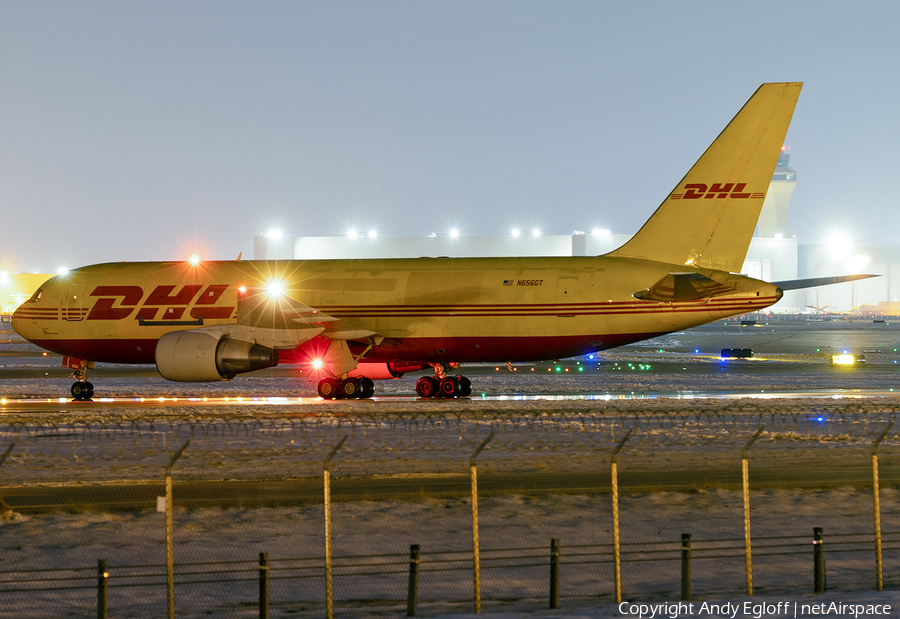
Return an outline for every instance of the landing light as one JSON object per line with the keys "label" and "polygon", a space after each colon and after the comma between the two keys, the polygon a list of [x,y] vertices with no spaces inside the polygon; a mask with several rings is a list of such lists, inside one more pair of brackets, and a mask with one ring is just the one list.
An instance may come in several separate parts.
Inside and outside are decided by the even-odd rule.
{"label": "landing light", "polygon": [[57,271],[58,275],[63,276],[65,276],[68,272],[68,271],[67,267],[60,267]]}
{"label": "landing light", "polygon": [[268,283],[267,288],[269,295],[274,297],[279,296],[283,294],[284,288],[283,284],[277,281],[273,281]]}

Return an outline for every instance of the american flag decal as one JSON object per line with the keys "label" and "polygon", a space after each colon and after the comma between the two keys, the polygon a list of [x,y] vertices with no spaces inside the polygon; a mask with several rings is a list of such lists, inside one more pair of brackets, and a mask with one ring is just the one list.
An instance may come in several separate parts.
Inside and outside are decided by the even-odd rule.
{"label": "american flag decal", "polygon": [[513,281],[511,280],[504,280],[503,282],[503,286],[511,286],[513,285]]}

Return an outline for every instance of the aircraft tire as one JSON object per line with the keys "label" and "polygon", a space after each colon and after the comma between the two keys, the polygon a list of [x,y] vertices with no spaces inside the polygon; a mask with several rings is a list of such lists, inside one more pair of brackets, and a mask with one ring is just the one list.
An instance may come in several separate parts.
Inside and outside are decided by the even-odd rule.
{"label": "aircraft tire", "polygon": [[461,393],[460,384],[457,377],[447,377],[440,381],[439,388],[441,396],[447,398],[455,398]]}
{"label": "aircraft tire", "polygon": [[93,398],[94,394],[94,387],[92,383],[90,382],[84,382],[85,388],[86,390],[85,399],[89,399]]}
{"label": "aircraft tire", "polygon": [[460,390],[459,397],[467,397],[471,395],[472,389],[472,385],[471,380],[464,376],[458,376]]}
{"label": "aircraft tire", "polygon": [[318,384],[317,391],[320,397],[329,400],[339,397],[340,389],[336,380],[330,377],[325,377]]}
{"label": "aircraft tire", "polygon": [[87,399],[87,389],[85,382],[74,382],[70,390],[72,396],[74,400],[78,401],[82,401]]}
{"label": "aircraft tire", "polygon": [[362,391],[359,379],[355,378],[348,378],[341,383],[340,388],[340,393],[342,397],[349,399],[360,398]]}
{"label": "aircraft tire", "polygon": [[436,396],[438,392],[438,383],[433,377],[423,376],[416,382],[416,392],[419,397],[426,398],[431,398]]}
{"label": "aircraft tire", "polygon": [[366,399],[370,398],[374,395],[375,389],[374,381],[368,377],[364,377],[360,379],[361,394],[360,397],[362,399]]}

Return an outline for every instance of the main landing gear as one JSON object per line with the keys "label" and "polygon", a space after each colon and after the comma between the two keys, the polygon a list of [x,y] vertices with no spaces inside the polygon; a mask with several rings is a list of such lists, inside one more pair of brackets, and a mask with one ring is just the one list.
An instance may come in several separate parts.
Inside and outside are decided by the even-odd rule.
{"label": "main landing gear", "polygon": [[432,377],[424,376],[417,381],[416,392],[419,397],[426,398],[447,398],[468,397],[471,393],[471,382],[466,376],[450,376],[446,373],[451,369],[445,364],[434,364],[436,374]]}
{"label": "main landing gear", "polygon": [[326,400],[337,399],[366,399],[371,398],[375,391],[374,382],[370,379],[366,377],[354,378],[338,378],[326,377],[319,382],[317,390],[319,396]]}

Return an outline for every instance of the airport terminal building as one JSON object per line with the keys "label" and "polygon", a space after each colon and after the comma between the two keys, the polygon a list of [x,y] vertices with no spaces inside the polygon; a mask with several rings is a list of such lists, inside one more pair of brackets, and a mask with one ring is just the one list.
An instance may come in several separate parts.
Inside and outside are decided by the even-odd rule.
{"label": "airport terminal building", "polygon": [[[771,310],[777,312],[798,313],[819,311],[868,313],[894,315],[900,314],[900,246],[853,246],[846,242],[810,244],[799,244],[789,231],[790,199],[797,182],[797,172],[789,166],[790,150],[785,148],[775,170],[742,271],[744,275],[772,282],[791,279],[825,277],[861,273],[874,273],[882,276],[862,281],[789,292]],[[254,240],[254,259],[316,259],[445,257],[578,256],[596,256],[610,252],[625,243],[631,236],[596,230],[591,232],[576,231],[570,235],[544,235],[468,236],[435,235],[418,237],[361,236],[321,237],[257,236]]]}

